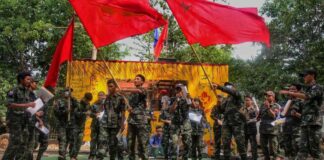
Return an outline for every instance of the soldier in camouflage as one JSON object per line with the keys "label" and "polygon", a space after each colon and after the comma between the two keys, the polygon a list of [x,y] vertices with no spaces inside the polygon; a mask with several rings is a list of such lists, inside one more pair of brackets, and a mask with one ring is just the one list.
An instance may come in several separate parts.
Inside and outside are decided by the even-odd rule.
{"label": "soldier in camouflage", "polygon": [[91,136],[90,149],[89,160],[93,160],[96,157],[98,149],[99,133],[100,129],[99,131],[100,126],[99,125],[99,121],[97,117],[100,113],[100,112],[104,111],[104,104],[106,97],[105,93],[102,91],[101,90],[98,94],[98,99],[91,108],[91,113],[90,117],[92,118],[91,127]]}
{"label": "soldier in camouflage", "polygon": [[192,159],[196,160],[197,159],[201,160],[202,158],[202,149],[204,144],[203,143],[204,128],[206,124],[208,124],[204,111],[202,106],[202,102],[198,99],[200,98],[194,98],[192,105],[192,106],[190,109],[189,113],[199,115],[203,117],[199,120],[201,121],[196,121],[192,119],[190,119],[192,130],[191,139],[192,137],[192,156],[191,154]]}
{"label": "soldier in camouflage", "polygon": [[117,134],[123,130],[124,130],[125,112],[125,105],[124,98],[118,93],[116,93],[117,84],[116,83],[112,78],[110,81],[109,79],[107,83],[108,87],[108,95],[105,101],[105,110],[107,114],[107,133],[108,143],[109,149],[110,159],[113,160],[117,157],[118,160],[122,160],[123,159],[122,154],[122,150],[119,145],[118,143]]}
{"label": "soldier in camouflage", "polygon": [[[285,156],[290,160],[294,160],[296,158],[298,151],[298,143],[300,139],[300,123],[302,103],[301,99],[295,98],[297,97],[290,96],[291,103],[287,112],[284,116],[285,116],[285,122],[283,125],[282,137],[284,145]],[[289,88],[290,93],[291,92],[296,92],[294,93],[300,92],[301,88],[301,85],[297,84],[291,84]]]}
{"label": "soldier in camouflage", "polygon": [[179,137],[181,136],[181,138],[183,145],[183,151],[184,151],[182,159],[187,159],[190,157],[191,149],[191,136],[192,130],[188,114],[190,105],[188,104],[187,103],[186,98],[188,97],[184,97],[184,95],[182,89],[179,84],[176,87],[176,97],[172,98],[172,105],[170,109],[170,111],[172,115],[171,125],[172,135],[173,151],[172,155],[172,159],[175,159],[179,154],[179,141],[180,141]]}
{"label": "soldier in camouflage", "polygon": [[275,159],[278,155],[279,148],[278,147],[278,139],[279,129],[280,129],[278,125],[274,126],[271,123],[276,120],[279,114],[280,106],[279,104],[275,103],[275,95],[273,91],[268,91],[265,93],[266,99],[262,108],[261,106],[260,112],[259,119],[261,119],[259,131],[260,133],[260,138],[261,146],[265,160],[270,160],[270,154]]}
{"label": "soldier in camouflage", "polygon": [[82,144],[84,128],[85,126],[86,117],[91,114],[90,107],[90,103],[93,97],[91,93],[85,93],[84,97],[81,99],[80,104],[77,108],[72,108],[71,121],[71,125],[72,133],[70,134],[71,138],[70,137],[71,142],[69,146],[69,152],[71,160],[76,160],[80,150]]}
{"label": "soldier in camouflage", "polygon": [[162,105],[162,109],[159,117],[159,121],[163,123],[163,128],[162,145],[164,153],[164,158],[167,159],[171,158],[172,145],[171,142],[171,121],[172,117],[170,113],[169,106],[169,101],[165,99],[162,99],[161,101]]}
{"label": "soldier in camouflage", "polygon": [[320,148],[320,135],[321,135],[320,131],[322,124],[322,120],[320,114],[320,108],[322,104],[323,100],[323,87],[316,83],[317,74],[316,70],[309,69],[304,71],[301,75],[303,77],[305,85],[303,89],[303,93],[286,91],[280,91],[281,94],[285,94],[291,96],[302,99],[304,100],[302,108],[301,117],[301,133],[299,145],[299,149],[298,154],[296,159],[303,160],[307,158],[309,153],[314,159],[322,159]]}
{"label": "soldier in camouflage", "polygon": [[256,125],[257,119],[258,111],[254,105],[253,103],[252,96],[248,95],[246,96],[245,97],[245,105],[244,109],[247,115],[247,122],[245,126],[245,140],[246,148],[248,147],[248,143],[250,142],[252,153],[252,158],[253,160],[257,160],[258,156],[257,151],[257,140],[256,142],[257,129]]}
{"label": "soldier in camouflage", "polygon": [[215,89],[218,89],[228,94],[230,94],[229,95],[226,100],[222,103],[221,107],[221,111],[222,109],[224,114],[224,119],[222,129],[222,136],[224,151],[224,158],[225,160],[229,160],[231,156],[231,140],[233,135],[236,141],[239,153],[242,160],[246,160],[247,159],[245,143],[244,140],[245,140],[244,133],[244,126],[246,121],[245,117],[240,111],[243,106],[243,98],[232,83],[226,82],[224,87],[216,84],[214,86]]}
{"label": "soldier in camouflage", "polygon": [[18,85],[8,92],[7,97],[7,123],[9,130],[9,143],[4,154],[2,158],[4,160],[25,160],[24,154],[27,149],[27,145],[24,136],[26,136],[27,128],[27,118],[25,112],[26,108],[31,107],[35,107],[35,103],[33,101],[32,103],[30,86],[31,82],[31,74],[26,72],[19,73],[17,77]]}
{"label": "soldier in camouflage", "polygon": [[223,115],[221,111],[221,105],[223,100],[223,96],[221,95],[217,95],[217,103],[212,109],[210,116],[214,121],[213,129],[214,135],[214,150],[215,148],[214,156],[216,160],[220,159],[221,146],[221,142],[222,128]]}
{"label": "soldier in camouflage", "polygon": [[[36,148],[39,142],[39,146],[38,153],[36,159],[37,160],[41,160],[42,157],[44,153],[47,149],[48,145],[49,135],[44,133],[41,131],[37,129],[38,130],[34,133],[36,134],[35,139],[36,140],[34,149],[35,148]],[[52,99],[48,101],[40,111],[41,114],[40,115],[36,115],[36,118],[40,126],[41,125],[42,125],[48,128],[49,128],[48,118],[50,106],[53,105],[54,99]],[[54,95],[55,95],[55,91],[54,88],[47,86],[46,89],[52,93]],[[36,114],[39,113],[38,111]]]}
{"label": "soldier in camouflage", "polygon": [[[75,109],[79,107],[79,103],[78,102],[75,98],[71,96],[72,89],[67,88],[63,90],[58,98],[54,100],[54,112],[55,116],[58,121],[57,131],[58,135],[59,151],[59,155],[58,160],[66,160],[66,156],[67,148],[71,144],[72,130],[71,120],[72,120],[74,108]],[[70,98],[71,110],[71,114],[68,106],[68,102]],[[69,113],[70,115],[70,122],[69,119]],[[70,152],[72,151],[71,149]]]}
{"label": "soldier in camouflage", "polygon": [[[28,128],[26,133],[25,140],[27,145],[27,149],[24,154],[25,159],[28,160],[33,160],[33,153],[35,146],[35,140],[36,132],[37,130],[35,126],[37,119],[38,118],[42,116],[43,116],[44,112],[43,113],[44,108],[43,106],[42,110],[41,110],[37,112],[33,115],[30,113],[26,111],[26,115],[28,118],[27,124]],[[33,78],[32,78],[30,86],[30,91],[31,89],[30,96],[31,100],[34,101],[38,98],[36,95],[35,91],[37,90],[37,82],[39,81]]]}
{"label": "soldier in camouflage", "polygon": [[129,154],[129,159],[131,160],[135,160],[136,157],[135,152],[135,144],[138,144],[137,148],[138,148],[139,157],[143,160],[147,160],[148,158],[148,152],[147,148],[149,136],[149,132],[147,129],[147,121],[145,111],[146,107],[147,95],[146,90],[142,87],[145,81],[145,77],[140,74],[135,76],[134,84],[136,88],[132,90],[129,90],[133,93],[129,96],[129,102],[130,108],[128,108],[129,113],[128,124],[128,133],[127,137],[129,148],[130,156]]}

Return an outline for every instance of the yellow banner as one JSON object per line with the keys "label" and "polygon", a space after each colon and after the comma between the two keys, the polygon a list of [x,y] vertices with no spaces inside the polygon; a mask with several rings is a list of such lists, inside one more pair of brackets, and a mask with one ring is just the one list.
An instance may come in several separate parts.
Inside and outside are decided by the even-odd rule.
{"label": "yellow banner", "polygon": [[[129,84],[123,86],[132,87],[131,83],[137,74],[141,74],[145,76],[147,85],[145,86],[149,86],[161,80],[186,81],[191,97],[199,97],[202,101],[204,105],[204,110],[211,125],[213,123],[209,116],[212,108],[216,102],[216,97],[211,89],[200,65],[199,64],[181,63],[164,63],[142,62],[118,61],[102,61],[80,60],[72,61],[72,66],[67,73],[67,80],[66,85],[73,87],[73,96],[80,100],[86,92],[90,92],[95,96],[101,91],[107,92],[107,80],[112,78],[108,70],[110,68],[114,76],[120,84]],[[204,67],[210,80],[215,83],[222,84],[228,81],[228,65],[223,65],[205,64]],[[154,131],[155,126],[159,124],[158,122],[152,122],[152,130]],[[159,114],[155,113],[154,115],[156,119]],[[89,132],[86,130],[86,136],[89,136]],[[205,140],[209,139],[206,133]],[[89,119],[87,123],[91,122]],[[90,138],[84,138],[88,140]]]}

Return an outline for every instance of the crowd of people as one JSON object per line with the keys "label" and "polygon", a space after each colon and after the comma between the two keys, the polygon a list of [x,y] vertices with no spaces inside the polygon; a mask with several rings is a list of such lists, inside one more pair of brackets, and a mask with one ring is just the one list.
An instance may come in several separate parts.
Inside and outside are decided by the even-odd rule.
{"label": "crowd of people", "polygon": [[[72,97],[73,89],[69,88],[61,91],[40,110],[31,115],[26,109],[35,107],[34,101],[38,98],[35,93],[37,89],[37,80],[33,79],[30,73],[24,72],[17,76],[18,85],[8,92],[7,114],[6,119],[10,135],[9,144],[3,156],[2,160],[32,160],[34,150],[39,143],[40,145],[36,159],[40,160],[48,145],[48,134],[38,129],[43,126],[48,127],[48,110],[51,106],[58,122],[56,128],[58,135],[59,153],[58,160],[65,160],[67,156],[72,160],[76,160],[82,144],[85,123],[87,115],[92,118],[91,127],[91,136],[89,160],[103,159],[109,154],[110,159],[124,159],[124,152],[128,152],[128,159],[133,160],[140,158],[144,160],[149,159],[149,155],[157,155],[162,156],[166,159],[176,159],[180,157],[184,159],[202,159],[202,152],[204,129],[209,126],[202,103],[198,97],[191,97],[184,88],[184,84],[177,84],[174,88],[175,95],[169,95],[167,91],[162,90],[160,100],[162,108],[158,120],[164,125],[155,127],[156,134],[150,137],[151,129],[150,121],[152,117],[150,108],[147,104],[147,92],[143,85],[145,81],[145,77],[139,73],[134,80],[134,89],[130,89],[127,95],[117,89],[117,82],[112,79],[107,81],[108,95],[103,92],[98,92],[98,100],[93,104],[89,103],[94,99],[91,93],[85,93],[84,97],[79,101]],[[247,149],[250,143],[252,155],[251,159],[255,160],[259,159],[257,139],[257,134],[259,130],[262,155],[265,160],[286,158],[290,159],[305,160],[309,155],[316,159],[321,159],[320,144],[320,132],[322,120],[320,114],[320,109],[323,99],[323,87],[316,83],[317,74],[315,70],[310,69],[301,74],[304,80],[304,84],[292,83],[287,90],[282,90],[278,93],[287,97],[287,104],[281,107],[276,101],[276,94],[272,91],[266,91],[263,104],[259,106],[252,94],[241,95],[234,84],[227,82],[223,85],[214,84],[212,89],[226,93],[227,97],[218,94],[216,104],[211,111],[210,118],[214,121],[213,126],[214,159],[222,159],[229,160],[232,155],[232,144],[234,138],[241,160],[248,159]],[[127,125],[127,147],[122,143],[124,140],[122,134]],[[49,87],[48,90],[54,93],[53,89]],[[125,112],[129,113],[127,118]]]}

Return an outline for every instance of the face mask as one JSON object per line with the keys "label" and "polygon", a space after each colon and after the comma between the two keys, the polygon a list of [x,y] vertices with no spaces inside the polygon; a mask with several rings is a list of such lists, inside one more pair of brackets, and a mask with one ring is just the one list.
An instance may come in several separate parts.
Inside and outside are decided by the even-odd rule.
{"label": "face mask", "polygon": [[64,94],[65,97],[68,97],[70,95],[69,91],[65,91]]}

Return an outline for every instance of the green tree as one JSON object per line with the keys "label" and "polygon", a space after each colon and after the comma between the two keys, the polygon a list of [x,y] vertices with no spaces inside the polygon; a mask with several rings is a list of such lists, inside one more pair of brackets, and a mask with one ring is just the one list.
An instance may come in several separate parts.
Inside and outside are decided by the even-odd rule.
{"label": "green tree", "polygon": [[264,91],[269,90],[279,91],[288,84],[294,82],[302,82],[302,79],[297,74],[307,68],[314,68],[318,70],[319,74],[318,82],[323,84],[324,80],[324,70],[323,66],[324,52],[324,23],[323,19],[324,15],[323,10],[324,2],[320,0],[268,0],[264,5],[261,12],[272,19],[268,25],[271,35],[271,48],[263,48],[262,53],[254,59],[249,61],[245,61],[233,59],[230,65],[230,77],[232,81],[236,82],[241,90],[253,93],[259,97],[263,96]]}
{"label": "green tree", "polygon": [[[272,19],[269,25],[271,36],[271,40],[272,46],[268,53],[270,57],[280,63],[280,70],[289,74],[293,75],[307,68],[314,68],[318,70],[320,75],[324,75],[324,69],[322,66],[322,62],[324,58],[324,23],[323,19],[324,15],[323,9],[324,5],[324,0],[275,0],[271,1],[267,1],[263,7],[262,12]],[[324,76],[320,76],[319,81],[323,82]]]}
{"label": "green tree", "polygon": [[[0,87],[0,106],[3,106],[4,97],[9,88],[13,86],[16,82],[14,80],[17,73],[21,71],[31,71],[34,73],[38,73],[41,77],[45,77],[54,52],[57,44],[60,39],[65,32],[66,28],[70,22],[74,13],[72,8],[68,1],[46,0],[2,0],[0,6],[0,75],[0,81],[2,85]],[[74,59],[91,58],[92,44],[89,38],[78,19],[76,18],[74,45],[73,55]],[[116,44],[113,44],[99,49],[98,59],[120,59],[128,53],[120,50],[120,45]],[[61,87],[65,81],[65,69],[61,70],[60,83]]]}

